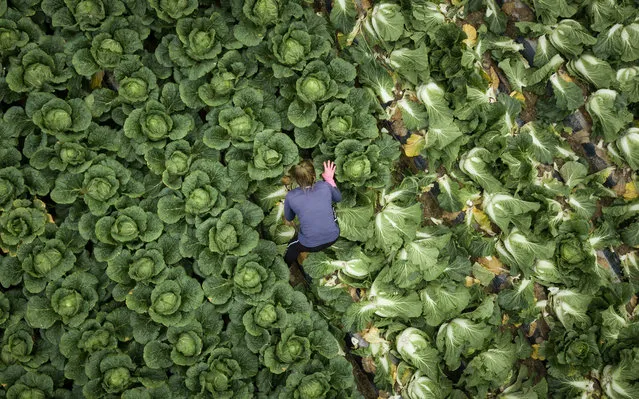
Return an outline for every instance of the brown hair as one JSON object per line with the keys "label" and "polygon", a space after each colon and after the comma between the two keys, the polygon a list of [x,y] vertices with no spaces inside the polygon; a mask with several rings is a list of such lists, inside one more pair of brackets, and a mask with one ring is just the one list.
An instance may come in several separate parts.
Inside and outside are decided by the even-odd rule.
{"label": "brown hair", "polygon": [[309,160],[304,160],[291,168],[290,173],[293,177],[299,186],[303,188],[307,188],[313,185],[315,181],[315,169],[313,163]]}

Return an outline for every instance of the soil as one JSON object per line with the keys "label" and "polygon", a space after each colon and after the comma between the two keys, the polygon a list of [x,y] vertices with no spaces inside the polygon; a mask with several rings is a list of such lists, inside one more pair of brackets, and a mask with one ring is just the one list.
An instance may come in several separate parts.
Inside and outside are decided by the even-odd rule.
{"label": "soil", "polygon": [[423,216],[425,223],[431,219],[429,218],[442,219],[442,210],[439,206],[436,197],[430,192],[424,192],[419,198],[419,202],[422,203],[424,212],[423,211]]}
{"label": "soil", "polygon": [[536,120],[536,103],[538,99],[538,96],[530,91],[524,90],[523,93],[525,99],[525,103],[520,116],[525,123]]}
{"label": "soil", "polygon": [[378,394],[373,383],[370,380],[367,373],[363,371],[359,363],[356,359],[356,357],[350,354],[346,354],[346,358],[351,364],[353,368],[353,372],[358,390],[364,397],[366,399],[378,399]]}

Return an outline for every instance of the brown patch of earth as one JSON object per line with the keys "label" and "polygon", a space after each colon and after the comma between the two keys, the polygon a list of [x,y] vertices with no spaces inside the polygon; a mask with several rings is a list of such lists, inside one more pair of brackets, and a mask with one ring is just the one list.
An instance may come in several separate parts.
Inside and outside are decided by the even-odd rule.
{"label": "brown patch of earth", "polygon": [[522,111],[520,115],[523,121],[527,123],[536,119],[536,103],[539,97],[535,94],[524,89],[523,93],[525,101]]}
{"label": "brown patch of earth", "polygon": [[440,208],[436,198],[431,192],[425,192],[420,195],[418,200],[423,206],[423,216],[424,220],[430,222],[430,218],[441,219],[442,215],[442,209]]}
{"label": "brown patch of earth", "polygon": [[462,20],[458,20],[457,23],[460,27],[464,23],[471,24],[474,28],[478,29],[484,22],[484,13],[481,9],[477,11],[473,12],[466,15],[466,17]]}
{"label": "brown patch of earth", "polygon": [[516,0],[514,1],[508,1],[503,3],[502,10],[508,18],[505,34],[513,39],[519,36],[517,30],[515,23],[518,22],[535,22],[535,14],[527,5],[522,3],[521,1]]}
{"label": "brown patch of earth", "polygon": [[365,399],[378,399],[378,394],[372,382],[369,380],[368,376],[360,366],[353,355],[347,354],[346,357],[352,365],[353,374],[357,386],[357,390],[363,395]]}

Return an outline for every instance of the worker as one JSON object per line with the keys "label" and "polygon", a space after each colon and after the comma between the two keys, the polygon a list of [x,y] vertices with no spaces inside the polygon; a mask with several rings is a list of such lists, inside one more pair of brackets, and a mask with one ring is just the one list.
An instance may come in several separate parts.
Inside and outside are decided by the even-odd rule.
{"label": "worker", "polygon": [[290,173],[299,186],[286,194],[284,205],[284,217],[290,224],[297,214],[300,226],[299,233],[290,240],[284,258],[289,267],[297,263],[298,255],[302,252],[318,252],[331,246],[338,239],[340,232],[332,203],[341,201],[341,194],[334,181],[335,165],[331,160],[323,162],[324,170],[322,174],[323,181],[316,181],[315,169],[311,160],[305,160],[292,167]]}

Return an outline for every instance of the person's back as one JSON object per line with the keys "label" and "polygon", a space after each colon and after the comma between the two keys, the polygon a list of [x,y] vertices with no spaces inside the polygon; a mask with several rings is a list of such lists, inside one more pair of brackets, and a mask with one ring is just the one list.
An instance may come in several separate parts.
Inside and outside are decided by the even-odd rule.
{"label": "person's back", "polygon": [[285,201],[285,217],[291,221],[296,214],[300,222],[300,231],[298,237],[300,243],[307,247],[314,247],[335,240],[339,235],[340,231],[333,211],[332,202],[337,202],[341,200],[341,195],[338,189],[330,186],[326,181],[319,181],[309,188],[297,188],[287,193]]}
{"label": "person's back", "polygon": [[290,241],[284,257],[286,262],[289,266],[294,265],[300,252],[316,252],[329,247],[338,239],[340,232],[332,206],[332,202],[340,202],[341,194],[337,188],[333,178],[335,170],[335,165],[331,160],[324,163],[323,181],[315,182],[315,170],[311,161],[305,160],[292,168],[291,173],[300,187],[287,193],[284,204],[284,218],[290,222],[297,216],[300,222],[299,234]]}

